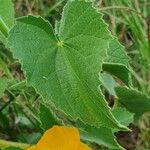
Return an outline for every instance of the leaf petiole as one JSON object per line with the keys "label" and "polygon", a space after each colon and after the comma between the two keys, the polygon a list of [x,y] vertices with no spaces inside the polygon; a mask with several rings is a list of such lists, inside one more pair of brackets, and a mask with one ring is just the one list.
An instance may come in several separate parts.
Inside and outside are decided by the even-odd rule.
{"label": "leaf petiole", "polygon": [[25,150],[31,146],[28,144],[15,142],[3,140],[0,140],[0,148],[13,147],[20,148]]}

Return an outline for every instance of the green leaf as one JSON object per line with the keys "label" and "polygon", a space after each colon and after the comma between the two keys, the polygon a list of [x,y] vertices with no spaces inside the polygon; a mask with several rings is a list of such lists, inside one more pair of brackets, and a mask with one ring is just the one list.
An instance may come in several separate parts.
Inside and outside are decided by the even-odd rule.
{"label": "green leaf", "polygon": [[[111,149],[125,149],[119,145],[117,141],[115,135],[114,137],[114,132],[119,131],[117,130],[113,130],[103,127],[101,127],[97,128],[89,125],[85,125],[85,124],[79,121],[78,120],[77,125],[78,127],[81,135],[81,139],[87,141],[98,144],[99,145],[103,145]],[[132,121],[133,123],[133,117],[134,117],[133,113],[128,112],[125,108],[116,108],[112,110],[113,115],[115,116],[120,123],[126,126],[128,126]]]}
{"label": "green leaf", "polygon": [[124,108],[123,108],[119,107],[121,108],[116,108],[112,109],[112,112],[113,114],[117,119],[120,123],[126,126],[127,126],[134,121],[134,114],[128,111]]}
{"label": "green leaf", "polygon": [[124,50],[124,47],[119,43],[117,39],[113,39],[110,43],[108,51],[107,49],[108,57],[106,59],[104,64],[103,65],[103,70],[111,74],[116,76],[117,77],[127,85],[129,85],[129,65],[128,60],[129,62],[129,57],[127,55]]}
{"label": "green leaf", "polygon": [[[8,27],[8,30],[13,26],[14,22],[14,10],[13,5],[11,0],[0,0],[0,17],[4,23],[6,27],[7,29]],[[0,39],[5,45],[6,43],[6,37],[1,33],[1,29],[0,32]]]}
{"label": "green leaf", "polygon": [[71,2],[70,0],[65,7],[63,12],[58,33],[58,39],[54,34],[54,32],[50,24],[40,17],[35,17],[31,16],[18,19],[17,23],[10,33],[8,47],[12,49],[14,53],[14,57],[20,59],[23,69],[26,73],[28,84],[33,86],[44,98],[53,102],[57,108],[63,110],[68,115],[75,119],[79,119],[86,123],[96,126],[101,126],[101,125],[113,128],[124,128],[113,116],[103,96],[98,89],[99,84],[98,76],[102,63],[106,56],[106,51],[109,45],[111,38],[106,26],[102,19],[102,15],[95,10],[89,2],[80,1],[76,1]]}
{"label": "green leaf", "polygon": [[81,122],[78,122],[79,132],[80,130],[81,139],[87,141],[108,147],[108,148],[118,150],[123,149],[117,142],[116,138],[113,133],[112,130],[104,127],[101,127],[97,128],[92,126],[86,125]]}
{"label": "green leaf", "polygon": [[25,143],[21,143],[9,141],[3,140],[0,139],[0,149],[5,150],[23,150],[21,149],[25,150],[30,147],[30,145]]}
{"label": "green leaf", "polygon": [[2,97],[6,88],[7,88],[7,78],[1,77],[0,78],[0,97]]}
{"label": "green leaf", "polygon": [[37,142],[41,139],[42,135],[41,133],[37,132],[32,132],[32,134],[31,134],[27,132],[28,133],[22,133],[22,132],[16,136],[17,140],[25,143],[34,144],[39,143]]}
{"label": "green leaf", "polygon": [[104,69],[107,73],[111,73],[110,74],[115,76],[123,82],[121,83],[127,84],[125,85],[129,85],[129,80],[130,82],[129,77],[129,71],[125,66],[118,64],[110,64],[104,63],[103,66],[103,71]]}
{"label": "green leaf", "polygon": [[52,110],[43,104],[41,104],[40,107],[39,112],[39,116],[41,123],[41,128],[45,131],[52,127],[52,126],[56,125],[60,125],[61,124],[57,117]]}
{"label": "green leaf", "polygon": [[116,93],[118,97],[119,102],[124,106],[126,107],[126,109],[133,113],[135,113],[135,118],[136,118],[142,115],[143,113],[148,112],[150,111],[150,97],[145,94],[142,93],[138,91],[132,89],[128,89],[124,87],[116,87],[115,90],[116,88]]}
{"label": "green leaf", "polygon": [[117,85],[116,81],[112,78],[112,76],[106,73],[100,73],[100,74],[99,78],[102,84],[106,89],[109,93],[110,95],[115,96],[116,96],[115,91],[114,89]]}

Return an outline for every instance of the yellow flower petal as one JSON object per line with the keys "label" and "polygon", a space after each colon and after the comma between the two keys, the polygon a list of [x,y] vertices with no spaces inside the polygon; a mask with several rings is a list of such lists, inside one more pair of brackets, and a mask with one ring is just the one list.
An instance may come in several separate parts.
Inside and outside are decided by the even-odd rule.
{"label": "yellow flower petal", "polygon": [[37,146],[33,146],[29,148],[27,149],[29,150],[37,150],[36,147]]}
{"label": "yellow flower petal", "polygon": [[47,130],[37,145],[38,150],[50,150],[48,149],[55,150],[76,150],[79,142],[80,142],[80,139],[79,134],[77,129],[73,128],[65,127],[61,127],[55,126],[51,129]]}
{"label": "yellow flower petal", "polygon": [[90,148],[85,144],[81,142],[80,143],[77,149],[78,150],[91,150],[91,148]]}
{"label": "yellow flower petal", "polygon": [[37,144],[37,145],[28,149],[29,150],[91,150],[88,146],[80,142],[80,138],[78,130],[75,128],[66,127],[62,126],[63,127],[58,126],[54,126],[54,127],[46,131],[43,136]]}

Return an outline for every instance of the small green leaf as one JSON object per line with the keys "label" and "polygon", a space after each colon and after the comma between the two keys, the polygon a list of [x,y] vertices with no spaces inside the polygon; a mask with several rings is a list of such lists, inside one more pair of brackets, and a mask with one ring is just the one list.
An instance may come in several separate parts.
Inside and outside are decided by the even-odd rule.
{"label": "small green leaf", "polygon": [[101,68],[103,60],[106,58],[106,51],[109,45],[109,41],[112,39],[106,25],[102,19],[102,15],[95,10],[89,2],[80,1],[76,0],[77,1],[69,1],[64,8],[60,25],[57,38],[50,24],[40,17],[34,17],[32,16],[20,18],[15,26],[10,32],[8,47],[13,50],[15,58],[19,58],[22,63],[22,67],[26,74],[28,84],[33,86],[47,101],[51,100],[57,108],[63,110],[67,115],[72,117],[75,120],[79,119],[86,123],[96,126],[106,126],[112,128],[116,128],[125,129],[113,116],[103,96],[98,89],[99,84],[98,74]]}
{"label": "small green leaf", "polygon": [[29,132],[25,133],[22,133],[22,132],[15,137],[20,141],[21,141],[25,143],[34,144],[38,143],[38,142],[42,136],[42,134],[38,132],[32,132],[32,134],[27,133]]}
{"label": "small green leaf", "polygon": [[60,125],[61,124],[59,119],[57,117],[52,110],[43,104],[41,104],[40,107],[39,112],[39,116],[41,123],[41,128],[45,131],[52,127],[52,126],[56,125]]}
{"label": "small green leaf", "polygon": [[150,111],[150,97],[148,96],[147,95],[135,90],[126,88],[124,87],[116,87],[115,90],[116,88],[116,93],[118,97],[119,102],[124,106],[126,107],[126,109],[133,113],[135,113],[135,118],[136,118],[142,115],[143,113],[148,112]]}
{"label": "small green leaf", "polygon": [[117,119],[120,123],[126,126],[127,126],[134,121],[134,114],[128,111],[124,108],[120,108],[122,107],[113,109],[112,110],[113,115],[117,118]]}
{"label": "small green leaf", "polygon": [[[88,125],[83,124],[82,122],[78,121],[77,124],[78,127],[81,135],[81,139],[87,141],[98,144],[99,145],[103,145],[111,149],[119,150],[124,148],[119,145],[117,141],[115,135],[114,137],[114,132],[116,132],[119,130],[113,130],[104,127],[100,127],[98,128]],[[120,123],[126,126],[128,126],[132,121],[133,123],[133,117],[134,117],[133,113],[128,112],[125,108],[116,108],[112,110],[113,115],[115,116]]]}
{"label": "small green leaf", "polygon": [[104,69],[107,73],[111,73],[110,74],[115,76],[123,82],[121,83],[127,84],[125,85],[129,85],[129,80],[130,82],[129,77],[129,71],[125,66],[118,64],[114,64],[104,63],[103,66],[103,71]]}
{"label": "small green leaf", "polygon": [[103,86],[106,88],[110,95],[115,96],[116,96],[114,88],[118,85],[117,84],[113,78],[112,77],[112,76],[106,73],[100,73],[100,74],[99,78]]}
{"label": "small green leaf", "polygon": [[78,127],[80,132],[81,138],[81,139],[92,143],[96,143],[96,144],[105,146],[111,149],[120,150],[125,149],[121,147],[117,142],[116,138],[113,133],[112,130],[104,127],[101,127],[97,128],[92,126],[86,125],[81,122],[78,122]]}
{"label": "small green leaf", "polygon": [[[14,10],[13,5],[11,0],[0,0],[0,17],[6,26],[7,29],[8,27],[8,30],[13,26],[14,22]],[[1,32],[1,28],[0,30],[0,41],[2,41],[5,45],[6,43],[6,38]]]}

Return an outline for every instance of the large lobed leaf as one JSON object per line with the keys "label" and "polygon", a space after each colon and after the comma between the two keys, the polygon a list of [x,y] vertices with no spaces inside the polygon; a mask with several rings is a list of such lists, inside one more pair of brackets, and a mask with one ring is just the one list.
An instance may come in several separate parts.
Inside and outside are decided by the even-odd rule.
{"label": "large lobed leaf", "polygon": [[14,57],[20,59],[23,69],[26,73],[28,84],[36,88],[39,93],[46,99],[51,100],[57,108],[63,110],[68,115],[75,119],[79,119],[86,123],[96,126],[101,126],[101,125],[112,128],[124,128],[113,116],[103,96],[98,89],[99,82],[98,75],[103,61],[106,57],[106,51],[109,45],[111,38],[106,26],[102,19],[102,15],[95,10],[89,2],[80,1],[76,0],[77,1],[68,1],[68,2],[64,9],[60,23],[59,29],[57,29],[57,38],[50,24],[40,17],[35,17],[31,16],[18,19],[17,23],[10,33],[8,47],[12,49],[14,53]]}

